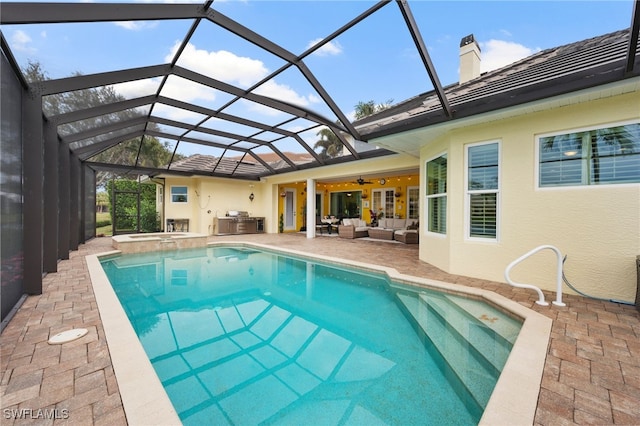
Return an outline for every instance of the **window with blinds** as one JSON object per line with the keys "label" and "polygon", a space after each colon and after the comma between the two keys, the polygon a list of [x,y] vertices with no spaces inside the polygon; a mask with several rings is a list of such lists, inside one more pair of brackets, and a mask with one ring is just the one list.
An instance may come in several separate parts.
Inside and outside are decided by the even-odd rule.
{"label": "window with blinds", "polygon": [[545,187],[593,185],[603,184],[634,183],[640,182],[640,122],[618,126],[594,129],[578,132],[540,137],[538,139],[539,187]]}
{"label": "window with blinds", "polygon": [[493,142],[467,146],[467,187],[466,185],[468,216],[468,236],[472,238],[497,239],[498,227],[499,169],[499,143]]}
{"label": "window with blinds", "polygon": [[446,225],[447,201],[447,155],[445,154],[427,162],[426,167],[427,185],[426,190],[427,231],[436,233],[446,234],[447,230]]}

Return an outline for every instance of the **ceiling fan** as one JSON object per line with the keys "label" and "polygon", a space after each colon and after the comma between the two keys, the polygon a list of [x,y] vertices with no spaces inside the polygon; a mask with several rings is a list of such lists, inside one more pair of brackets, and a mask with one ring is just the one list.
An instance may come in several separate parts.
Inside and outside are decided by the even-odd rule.
{"label": "ceiling fan", "polygon": [[360,185],[370,184],[374,183],[370,181],[366,181],[360,176],[354,183],[356,183]]}

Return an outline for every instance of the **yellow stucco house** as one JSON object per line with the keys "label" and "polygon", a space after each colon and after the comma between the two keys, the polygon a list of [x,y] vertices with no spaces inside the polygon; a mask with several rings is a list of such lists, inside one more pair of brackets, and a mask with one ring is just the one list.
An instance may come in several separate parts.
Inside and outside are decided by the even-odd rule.
{"label": "yellow stucco house", "polygon": [[[629,31],[625,30],[545,51],[486,74],[479,75],[480,48],[470,35],[461,42],[461,82],[444,88],[447,104],[434,92],[423,94],[353,124],[368,143],[397,154],[263,177],[259,182],[216,178],[179,178],[166,175],[160,188],[162,220],[188,218],[190,231],[215,234],[215,218],[233,210],[247,211],[252,216],[266,217],[265,232],[298,232],[302,227],[313,238],[315,215],[332,215],[332,194],[358,192],[356,215],[370,222],[369,211],[380,207],[380,201],[388,197],[392,203],[384,206],[387,215],[420,218],[419,258],[450,273],[503,282],[506,265],[539,245],[553,245],[567,256],[563,271],[578,290],[595,297],[632,302],[636,294],[636,258],[640,253],[640,78],[624,71],[630,59],[626,49]],[[548,290],[555,290],[556,259],[552,252],[540,252],[512,269],[513,280],[533,284]],[[368,183],[358,185],[358,177]]]}

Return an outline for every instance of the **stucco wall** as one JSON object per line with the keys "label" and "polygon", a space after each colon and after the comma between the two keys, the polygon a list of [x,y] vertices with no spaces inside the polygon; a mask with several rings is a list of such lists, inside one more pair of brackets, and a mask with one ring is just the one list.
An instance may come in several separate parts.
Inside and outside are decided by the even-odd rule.
{"label": "stucco wall", "polygon": [[[224,216],[230,210],[240,210],[247,211],[253,216],[267,216],[266,185],[261,182],[214,178],[207,179],[166,177],[165,183],[165,215],[166,219],[177,218],[186,218],[190,219],[189,231],[210,235],[214,233],[213,224],[215,216]],[[188,203],[171,203],[170,188],[176,185],[183,185],[188,187]],[[249,195],[254,192],[254,200],[250,202]]]}
{"label": "stucco wall", "polygon": [[[617,123],[640,118],[637,92],[553,109],[451,131],[439,140],[425,143],[421,151],[422,170],[426,161],[447,150],[448,155],[448,234],[445,238],[428,234],[422,229],[420,258],[452,273],[504,282],[504,269],[509,263],[528,251],[542,244],[555,244],[567,257],[565,272],[570,282],[580,290],[594,296],[630,301],[634,300],[636,285],[635,257],[640,253],[640,184],[628,184],[538,189],[536,185],[536,135]],[[466,144],[494,140],[501,141],[499,242],[475,242],[465,238],[464,150]],[[555,258],[551,252],[542,252],[516,267],[511,275],[514,280],[537,285],[544,289],[555,290]],[[421,191],[424,195],[423,178]],[[571,292],[565,285],[564,291]]]}

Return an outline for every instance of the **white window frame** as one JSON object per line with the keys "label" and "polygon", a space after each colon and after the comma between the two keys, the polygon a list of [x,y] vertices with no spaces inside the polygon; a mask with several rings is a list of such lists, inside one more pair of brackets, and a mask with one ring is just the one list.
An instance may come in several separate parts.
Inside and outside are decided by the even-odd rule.
{"label": "white window frame", "polygon": [[[477,143],[466,144],[464,148],[464,177],[465,199],[465,219],[464,223],[465,233],[465,239],[469,241],[489,243],[497,243],[500,241],[501,219],[501,210],[502,162],[502,140],[491,140]],[[496,189],[469,190],[469,150],[475,147],[492,144],[497,144],[498,150],[498,184]],[[478,194],[496,193],[496,234],[494,238],[471,236],[471,207],[470,205],[471,195]]]}
{"label": "white window frame", "polygon": [[[449,178],[449,157],[447,152],[443,152],[427,160],[424,165],[425,181],[425,206],[424,215],[426,219],[423,224],[424,228],[424,233],[431,236],[444,237],[448,236],[449,226],[449,202],[448,198]],[[427,171],[428,163],[443,156],[447,156],[447,172],[446,181],[447,191],[440,193],[428,195],[428,176]],[[429,205],[433,198],[444,198],[447,205],[445,211],[445,231],[444,233],[432,231],[429,230],[429,226],[431,219],[429,215],[430,210]]]}
{"label": "white window frame", "polygon": [[[420,201],[420,191],[419,186],[408,186],[407,188],[406,207],[405,217],[408,219],[419,220],[420,213],[419,209]],[[411,214],[410,213],[411,202],[410,195],[412,191],[416,191],[417,193],[417,198],[415,208],[416,206],[418,217],[416,218],[411,218],[409,214]]]}
{"label": "white window frame", "polygon": [[[171,203],[180,204],[184,204],[188,203],[189,197],[189,187],[186,185],[172,185],[170,188],[170,197]],[[186,194],[175,194],[176,195],[183,195],[186,197],[185,201],[175,201],[174,199],[174,188],[186,188]]]}
{"label": "white window frame", "polygon": [[[371,206],[371,210],[373,210],[378,214],[380,207],[384,213],[384,219],[391,218],[395,218],[396,205],[395,188],[377,188],[371,190],[371,198],[372,202]],[[387,201],[389,196],[394,200],[391,208],[389,213],[388,205]],[[380,205],[378,205],[374,202],[376,198],[374,194],[380,194]]]}
{"label": "white window frame", "polygon": [[[610,182],[599,184],[583,183],[567,185],[556,185],[540,186],[541,179],[540,172],[541,139],[553,136],[565,135],[590,131],[634,124],[638,124],[639,120],[628,120],[626,121],[606,123],[601,125],[568,129],[535,135],[535,166],[534,170],[535,176],[535,189],[545,191],[552,190],[581,189],[594,188],[613,185],[619,186],[622,185],[638,185],[638,182]],[[588,163],[590,156],[584,160],[588,167]],[[583,177],[586,174],[585,170],[582,170]]]}

